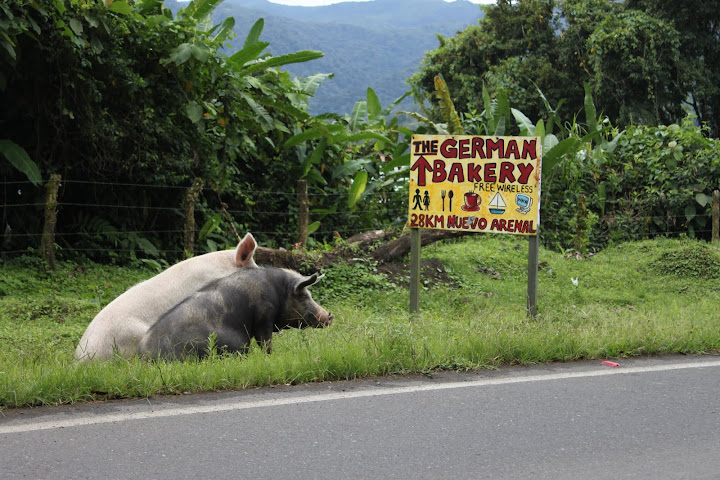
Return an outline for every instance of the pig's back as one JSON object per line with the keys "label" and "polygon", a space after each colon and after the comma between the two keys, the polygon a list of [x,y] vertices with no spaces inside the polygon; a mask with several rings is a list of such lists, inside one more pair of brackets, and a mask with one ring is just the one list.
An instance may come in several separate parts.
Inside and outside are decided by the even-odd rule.
{"label": "pig's back", "polygon": [[132,287],[108,304],[89,324],[76,349],[75,356],[78,360],[98,359],[105,360],[111,358],[115,351],[121,354],[131,355],[137,352],[137,344],[150,326],[164,313],[207,283],[223,277],[235,269],[234,258],[235,250],[224,250],[195,257],[179,263],[151,278]]}

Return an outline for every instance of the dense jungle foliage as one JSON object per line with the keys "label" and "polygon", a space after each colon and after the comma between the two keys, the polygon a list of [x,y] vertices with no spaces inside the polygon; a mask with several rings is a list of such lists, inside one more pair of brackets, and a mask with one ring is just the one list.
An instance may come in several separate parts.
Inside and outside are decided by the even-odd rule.
{"label": "dense jungle foliage", "polygon": [[[234,33],[232,17],[214,25],[210,14],[222,0],[194,0],[175,15],[158,0],[0,0],[0,102],[0,180],[2,187],[2,251],[11,256],[39,247],[46,196],[41,184],[55,173],[62,175],[56,241],[63,255],[124,262],[145,259],[173,261],[183,255],[184,204],[188,188],[199,178],[204,186],[196,204],[196,254],[236,244],[235,232],[252,231],[264,245],[289,246],[297,239],[297,180],[306,179],[310,198],[310,230],[316,243],[370,229],[403,225],[406,220],[408,144],[413,133],[519,134],[543,137],[542,241],[553,248],[579,250],[655,235],[709,236],[710,193],[720,186],[720,172],[715,118],[717,93],[713,11],[695,36],[686,17],[706,4],[676,5],[669,19],[663,2],[501,1],[486,8],[484,20],[431,51],[411,82],[417,99],[431,100],[424,114],[411,113],[412,124],[394,110],[403,97],[384,107],[370,88],[349,114],[311,116],[307,110],[307,98],[322,94],[323,73],[295,79],[280,67],[319,58],[322,52],[310,50],[275,56],[267,53],[269,43],[262,38],[263,19],[257,20],[237,51],[224,53]],[[706,49],[703,63],[688,53],[695,47]],[[706,75],[691,84],[692,74]],[[613,61],[621,53],[626,62]]]}
{"label": "dense jungle foliage", "polygon": [[[443,75],[459,111],[481,111],[484,107],[479,93],[486,86],[492,95],[504,90],[513,105],[517,105],[529,118],[538,118],[546,112],[542,100],[537,94],[538,87],[553,105],[562,105],[562,111],[568,119],[582,110],[584,103],[583,83],[590,83],[600,111],[619,127],[632,124],[668,124],[676,122],[687,113],[695,115],[701,124],[707,124],[710,135],[717,138],[720,128],[720,11],[714,0],[630,0],[622,2],[603,0],[498,0],[496,4],[485,9],[485,16],[479,23],[450,38],[439,36],[440,47],[427,53],[419,70],[409,81],[421,98],[432,101],[434,76]],[[440,118],[436,108],[433,116]]]}

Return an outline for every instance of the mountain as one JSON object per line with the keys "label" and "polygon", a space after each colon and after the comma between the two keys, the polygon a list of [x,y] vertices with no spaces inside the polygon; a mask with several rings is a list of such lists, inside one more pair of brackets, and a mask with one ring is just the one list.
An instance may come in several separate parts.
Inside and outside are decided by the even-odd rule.
{"label": "mountain", "polygon": [[313,114],[332,112],[342,114],[349,113],[357,100],[365,99],[367,86],[374,89],[383,105],[395,100],[408,90],[405,80],[417,71],[425,51],[439,47],[436,33],[450,36],[470,25],[476,24],[483,14],[481,7],[464,0],[448,3],[443,0],[375,0],[367,2],[348,2],[319,7],[304,7],[280,5],[264,0],[228,0],[215,9],[214,18],[216,23],[229,16],[236,19],[235,31],[237,36],[232,42],[232,51],[240,49],[252,25],[261,17],[266,24],[260,39],[270,42],[269,50],[274,56],[301,50],[321,50],[326,56],[311,62],[285,66],[286,70],[297,76],[306,76],[316,73],[333,73],[334,77],[325,81],[309,104]]}

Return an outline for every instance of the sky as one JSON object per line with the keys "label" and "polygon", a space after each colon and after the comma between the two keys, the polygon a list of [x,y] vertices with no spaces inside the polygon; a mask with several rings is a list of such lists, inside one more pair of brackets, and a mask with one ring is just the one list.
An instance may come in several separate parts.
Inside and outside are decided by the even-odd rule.
{"label": "sky", "polygon": [[[369,0],[269,0],[270,2],[275,3],[294,6],[317,6],[328,5],[337,3],[341,3],[349,1],[371,1]],[[472,3],[481,4],[494,4],[496,0],[468,0]]]}

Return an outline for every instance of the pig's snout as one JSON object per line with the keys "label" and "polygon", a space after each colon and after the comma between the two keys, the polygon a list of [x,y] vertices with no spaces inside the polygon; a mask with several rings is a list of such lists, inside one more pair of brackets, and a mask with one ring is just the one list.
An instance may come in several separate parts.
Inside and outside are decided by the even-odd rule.
{"label": "pig's snout", "polygon": [[323,310],[322,310],[314,315],[316,321],[314,327],[319,328],[325,327],[331,325],[334,318],[334,315]]}

